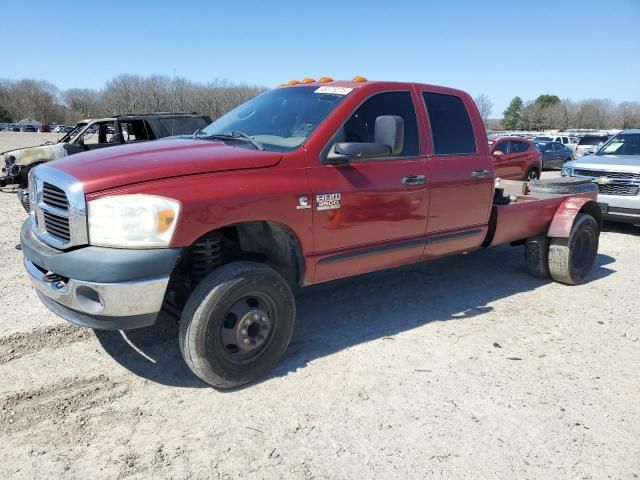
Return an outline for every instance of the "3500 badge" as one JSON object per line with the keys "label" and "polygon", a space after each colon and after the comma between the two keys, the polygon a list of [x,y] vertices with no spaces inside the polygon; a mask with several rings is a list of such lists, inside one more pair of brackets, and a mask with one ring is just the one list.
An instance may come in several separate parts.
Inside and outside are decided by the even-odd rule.
{"label": "3500 badge", "polygon": [[316,196],[316,203],[318,211],[325,210],[336,209],[340,208],[341,204],[341,193],[333,193],[331,194],[324,194]]}

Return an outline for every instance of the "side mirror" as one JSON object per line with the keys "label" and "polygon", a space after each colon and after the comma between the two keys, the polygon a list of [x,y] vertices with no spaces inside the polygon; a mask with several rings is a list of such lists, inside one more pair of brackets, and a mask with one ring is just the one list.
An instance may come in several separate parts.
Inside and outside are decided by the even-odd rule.
{"label": "side mirror", "polygon": [[404,122],[402,117],[389,115],[376,117],[374,136],[375,142],[371,143],[347,142],[340,142],[333,144],[326,158],[332,163],[346,163],[350,161],[365,161],[369,159],[399,155],[402,151],[404,143]]}
{"label": "side mirror", "polygon": [[506,154],[500,150],[495,150],[492,154],[493,156],[498,158]]}

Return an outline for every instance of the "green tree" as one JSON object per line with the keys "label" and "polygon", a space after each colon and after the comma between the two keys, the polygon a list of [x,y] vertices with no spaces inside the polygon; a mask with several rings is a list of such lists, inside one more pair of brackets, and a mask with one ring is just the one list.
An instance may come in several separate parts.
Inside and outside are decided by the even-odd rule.
{"label": "green tree", "polygon": [[561,101],[559,97],[555,95],[543,94],[536,98],[535,103],[542,108],[546,108],[554,106],[560,103]]}
{"label": "green tree", "polygon": [[510,130],[515,129],[520,121],[521,115],[521,111],[523,107],[523,100],[517,95],[510,103],[506,110],[503,113],[503,117],[502,124],[505,129]]}

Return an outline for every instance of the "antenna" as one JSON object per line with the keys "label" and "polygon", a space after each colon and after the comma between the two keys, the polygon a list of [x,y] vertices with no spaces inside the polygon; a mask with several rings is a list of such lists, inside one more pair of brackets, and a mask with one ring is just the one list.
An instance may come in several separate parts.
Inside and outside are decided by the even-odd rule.
{"label": "antenna", "polygon": [[176,74],[176,70],[174,67],[173,74],[172,86],[171,103],[171,110],[172,114],[171,119],[171,136],[175,135],[174,134],[175,104],[175,96]]}

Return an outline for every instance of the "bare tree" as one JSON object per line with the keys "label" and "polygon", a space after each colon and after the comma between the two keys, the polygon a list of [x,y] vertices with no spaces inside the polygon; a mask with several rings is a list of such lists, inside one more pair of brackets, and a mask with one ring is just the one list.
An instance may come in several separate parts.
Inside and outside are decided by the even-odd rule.
{"label": "bare tree", "polygon": [[487,122],[492,112],[494,104],[486,94],[481,94],[474,98],[474,101],[479,111],[485,125],[487,125]]}
{"label": "bare tree", "polygon": [[66,90],[63,94],[63,99],[66,105],[72,110],[79,113],[81,117],[87,118],[101,114],[101,108],[102,110],[100,95],[96,90],[73,88]]}
{"label": "bare tree", "polygon": [[640,102],[627,101],[619,103],[615,111],[616,122],[617,126],[623,129],[636,128],[640,128]]}

